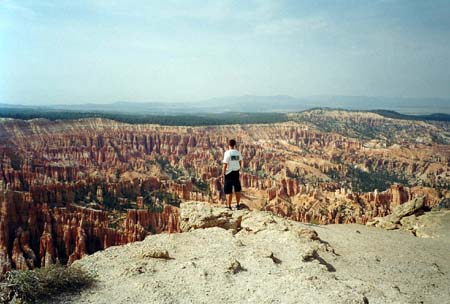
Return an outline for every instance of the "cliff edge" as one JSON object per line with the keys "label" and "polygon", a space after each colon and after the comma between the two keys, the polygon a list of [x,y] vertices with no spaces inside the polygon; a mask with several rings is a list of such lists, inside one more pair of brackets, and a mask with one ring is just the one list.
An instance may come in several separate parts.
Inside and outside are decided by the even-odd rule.
{"label": "cliff edge", "polygon": [[403,231],[390,231],[358,225],[337,225],[319,226],[307,225],[281,218],[267,212],[242,210],[233,211],[199,202],[188,202],[181,205],[180,226],[184,233],[151,235],[141,242],[110,248],[74,262],[87,270],[96,272],[99,280],[95,287],[77,294],[50,300],[54,303],[269,303],[443,303],[450,301],[450,291],[447,284],[450,278],[449,240],[422,239]]}

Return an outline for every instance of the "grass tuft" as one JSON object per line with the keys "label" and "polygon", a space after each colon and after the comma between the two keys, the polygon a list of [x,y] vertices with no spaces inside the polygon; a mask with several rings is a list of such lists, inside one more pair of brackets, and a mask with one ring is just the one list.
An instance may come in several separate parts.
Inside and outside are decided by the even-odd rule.
{"label": "grass tuft", "polygon": [[58,295],[64,292],[71,292],[92,286],[96,279],[94,274],[87,272],[76,266],[71,266],[53,265],[48,267],[22,271],[14,270],[7,273],[0,287],[0,301],[3,303],[13,302],[11,303],[32,303]]}

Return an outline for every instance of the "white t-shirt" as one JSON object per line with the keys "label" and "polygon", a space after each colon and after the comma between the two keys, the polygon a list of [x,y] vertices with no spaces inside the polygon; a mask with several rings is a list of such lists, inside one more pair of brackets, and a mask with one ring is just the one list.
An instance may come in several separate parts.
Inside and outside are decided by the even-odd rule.
{"label": "white t-shirt", "polygon": [[239,151],[234,149],[231,149],[226,151],[225,150],[223,162],[227,164],[226,174],[228,174],[232,171],[236,171],[240,169],[240,166],[239,161],[244,159]]}

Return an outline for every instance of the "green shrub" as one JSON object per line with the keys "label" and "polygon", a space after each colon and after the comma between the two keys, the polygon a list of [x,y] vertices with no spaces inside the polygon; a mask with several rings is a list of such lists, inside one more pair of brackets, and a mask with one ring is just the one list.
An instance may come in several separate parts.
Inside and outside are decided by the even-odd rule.
{"label": "green shrub", "polygon": [[14,270],[7,273],[0,290],[0,297],[3,302],[7,302],[15,299],[17,303],[32,303],[58,295],[64,292],[71,292],[92,286],[96,279],[95,275],[87,272],[78,267],[74,266],[69,267],[60,265],[53,265],[48,267],[22,271]]}

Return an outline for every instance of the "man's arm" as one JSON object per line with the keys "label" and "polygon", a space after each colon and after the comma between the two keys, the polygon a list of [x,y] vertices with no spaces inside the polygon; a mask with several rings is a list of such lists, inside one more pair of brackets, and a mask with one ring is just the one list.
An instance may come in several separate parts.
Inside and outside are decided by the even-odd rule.
{"label": "man's arm", "polygon": [[243,157],[241,153],[239,151],[239,161],[240,169],[243,169]]}
{"label": "man's arm", "polygon": [[224,177],[228,166],[228,162],[230,161],[229,157],[229,153],[227,153],[227,150],[224,154],[224,158],[222,162],[223,162],[222,176]]}
{"label": "man's arm", "polygon": [[227,163],[223,163],[222,176],[225,176],[226,171],[228,164]]}

